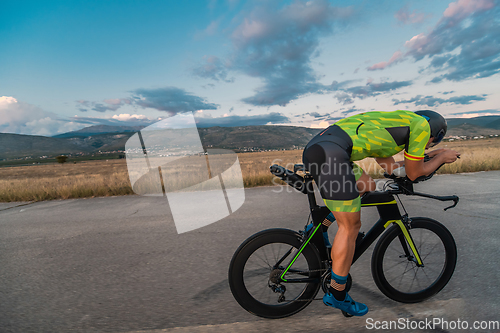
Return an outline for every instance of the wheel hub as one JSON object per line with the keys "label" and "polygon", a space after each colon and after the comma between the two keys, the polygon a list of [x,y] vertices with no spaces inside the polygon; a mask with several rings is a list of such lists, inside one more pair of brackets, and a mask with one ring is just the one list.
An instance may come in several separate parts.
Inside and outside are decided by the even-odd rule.
{"label": "wheel hub", "polygon": [[281,283],[281,281],[280,277],[283,271],[284,270],[278,269],[273,269],[270,274],[270,278],[269,278],[272,283],[277,284]]}

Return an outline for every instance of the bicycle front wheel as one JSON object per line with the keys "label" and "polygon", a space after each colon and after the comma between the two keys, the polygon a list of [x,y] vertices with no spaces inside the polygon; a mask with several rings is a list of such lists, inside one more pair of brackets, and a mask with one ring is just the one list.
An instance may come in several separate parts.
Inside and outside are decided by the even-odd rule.
{"label": "bicycle front wheel", "polygon": [[405,245],[411,255],[406,254],[403,247],[406,241],[399,226],[393,225],[380,239],[376,245],[372,257],[372,274],[375,282],[379,289],[388,297],[399,302],[408,303],[420,302],[438,293],[448,282],[453,274],[456,265],[457,253],[456,245],[452,235],[445,226],[434,220],[426,218],[412,218],[410,233],[424,266],[418,267],[410,247]]}
{"label": "bicycle front wheel", "polygon": [[294,314],[305,308],[316,295],[320,287],[321,265],[318,252],[314,245],[310,244],[305,247],[285,276],[286,280],[312,278],[317,281],[288,283],[280,282],[279,277],[283,271],[296,255],[301,245],[300,236],[296,232],[286,229],[270,229],[258,233],[246,240],[235,253],[230,263],[228,279],[231,291],[237,302],[246,310],[258,316],[268,318],[283,318]]}

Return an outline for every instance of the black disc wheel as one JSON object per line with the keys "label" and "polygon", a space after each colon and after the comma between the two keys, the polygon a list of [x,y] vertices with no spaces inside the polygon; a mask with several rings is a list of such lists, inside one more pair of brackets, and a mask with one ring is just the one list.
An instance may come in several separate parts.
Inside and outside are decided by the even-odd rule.
{"label": "black disc wheel", "polygon": [[455,242],[450,232],[440,223],[434,220],[426,218],[412,218],[410,233],[424,266],[419,266],[409,246],[400,227],[395,224],[382,236],[376,245],[372,257],[372,274],[375,282],[379,289],[388,297],[399,302],[408,303],[420,302],[438,293],[448,282],[453,274],[457,258],[457,251]]}
{"label": "black disc wheel", "polygon": [[228,278],[231,291],[237,302],[246,310],[258,316],[268,318],[283,318],[294,314],[305,308],[316,295],[321,285],[321,265],[318,252],[315,246],[310,244],[304,248],[294,262],[290,270],[283,277],[288,281],[295,279],[309,279],[309,281],[294,283],[281,281],[280,277],[287,266],[297,254],[301,245],[300,235],[293,231],[286,229],[270,229],[258,233],[252,236],[243,243],[234,254],[230,264]]}

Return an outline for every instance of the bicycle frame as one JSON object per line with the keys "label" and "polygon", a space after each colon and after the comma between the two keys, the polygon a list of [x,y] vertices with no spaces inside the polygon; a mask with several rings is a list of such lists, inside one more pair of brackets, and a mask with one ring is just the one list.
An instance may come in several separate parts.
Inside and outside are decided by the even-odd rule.
{"label": "bicycle frame", "polygon": [[[401,229],[402,233],[399,237],[402,246],[406,256],[420,267],[424,265],[409,232],[409,224],[407,216],[401,214],[393,194],[388,191],[384,192],[369,192],[361,198],[361,207],[376,206],[379,214],[380,218],[370,230],[365,235],[361,233],[356,242],[355,252],[352,263],[354,263],[368,248],[392,223],[396,223]],[[319,251],[321,262],[328,262],[330,259],[329,248],[326,247],[322,234],[318,232],[330,211],[327,207],[317,205],[316,198],[312,185],[313,177],[307,174],[304,178],[304,188],[302,192],[307,194],[313,223],[313,227],[309,233],[305,235],[304,241],[299,249],[280,276],[280,278],[283,282],[292,283],[317,282],[318,278],[286,279],[285,274],[294,270],[291,267],[305,247],[309,244],[314,244]],[[290,253],[289,252],[280,259],[276,265],[280,265],[281,263]]]}

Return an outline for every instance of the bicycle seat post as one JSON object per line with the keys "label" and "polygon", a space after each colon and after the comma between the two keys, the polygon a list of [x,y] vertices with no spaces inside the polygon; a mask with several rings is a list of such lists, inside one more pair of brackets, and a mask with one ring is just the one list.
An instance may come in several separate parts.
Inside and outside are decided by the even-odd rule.
{"label": "bicycle seat post", "polygon": [[317,204],[313,184],[313,178],[310,174],[306,174],[304,177],[304,185],[306,189],[308,198],[308,200],[311,212],[319,207]]}

